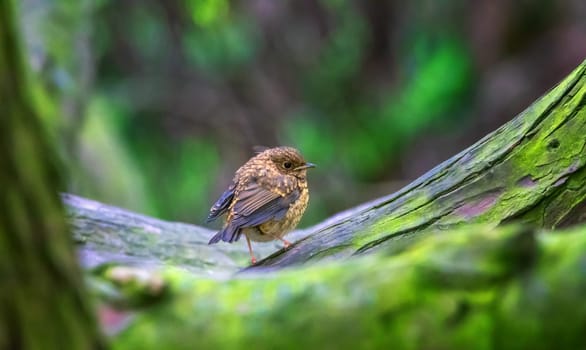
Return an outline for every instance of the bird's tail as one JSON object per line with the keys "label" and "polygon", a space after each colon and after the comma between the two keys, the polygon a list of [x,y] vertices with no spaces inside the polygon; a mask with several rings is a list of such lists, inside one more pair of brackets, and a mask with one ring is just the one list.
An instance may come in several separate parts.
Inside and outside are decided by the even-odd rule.
{"label": "bird's tail", "polygon": [[240,237],[241,233],[240,228],[232,227],[234,226],[229,224],[213,236],[208,243],[209,244],[213,244],[219,242],[220,240],[231,243],[238,240]]}

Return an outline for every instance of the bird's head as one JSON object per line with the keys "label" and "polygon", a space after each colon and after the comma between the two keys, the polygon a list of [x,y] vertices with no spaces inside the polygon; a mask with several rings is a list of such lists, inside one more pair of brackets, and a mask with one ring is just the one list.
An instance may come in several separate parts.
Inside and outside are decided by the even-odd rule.
{"label": "bird's head", "polygon": [[306,162],[303,157],[297,149],[290,147],[277,147],[268,149],[262,152],[267,156],[279,172],[286,175],[291,175],[300,178],[306,178],[307,169],[315,167],[315,164]]}

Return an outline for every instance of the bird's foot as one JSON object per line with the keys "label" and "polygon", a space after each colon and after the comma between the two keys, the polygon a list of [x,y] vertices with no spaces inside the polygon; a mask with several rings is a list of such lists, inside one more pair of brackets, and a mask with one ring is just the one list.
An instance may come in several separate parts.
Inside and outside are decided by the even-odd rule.
{"label": "bird's foot", "polygon": [[286,249],[291,248],[289,247],[293,244],[292,243],[288,241],[283,239],[284,248]]}
{"label": "bird's foot", "polygon": [[257,260],[254,255],[253,252],[250,240],[251,239],[247,236],[249,235],[245,235],[249,252],[251,259],[251,263],[252,265],[256,264]]}

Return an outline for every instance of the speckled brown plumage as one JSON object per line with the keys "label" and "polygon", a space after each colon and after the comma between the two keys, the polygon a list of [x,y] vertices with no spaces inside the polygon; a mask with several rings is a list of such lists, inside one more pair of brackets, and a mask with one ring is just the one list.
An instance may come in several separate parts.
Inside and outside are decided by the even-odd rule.
{"label": "speckled brown plumage", "polygon": [[208,221],[214,220],[222,214],[227,213],[226,221],[224,227],[210,239],[209,244],[217,243],[221,240],[231,243],[238,240],[243,233],[246,237],[252,262],[256,261],[252,252],[250,240],[264,242],[280,238],[287,248],[290,243],[282,237],[297,226],[308,204],[309,196],[306,174],[308,169],[315,166],[311,163],[306,162],[298,150],[290,147],[278,147],[265,150],[253,157],[237,170],[230,187],[223,193],[210,210]]}

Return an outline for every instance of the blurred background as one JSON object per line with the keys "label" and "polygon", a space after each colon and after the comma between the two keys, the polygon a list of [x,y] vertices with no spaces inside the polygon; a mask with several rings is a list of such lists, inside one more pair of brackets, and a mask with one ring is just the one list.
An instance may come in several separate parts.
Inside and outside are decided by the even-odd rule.
{"label": "blurred background", "polygon": [[582,0],[476,0],[355,1],[343,0],[24,0],[20,2],[20,17],[36,87],[34,94],[44,112],[45,121],[60,150],[68,180],[66,191],[165,219],[202,224],[212,203],[228,185],[235,170],[253,154],[253,146],[291,145],[320,167],[310,172],[311,202],[301,226],[314,224],[339,211],[395,191],[514,117],[586,58],[586,2]]}

